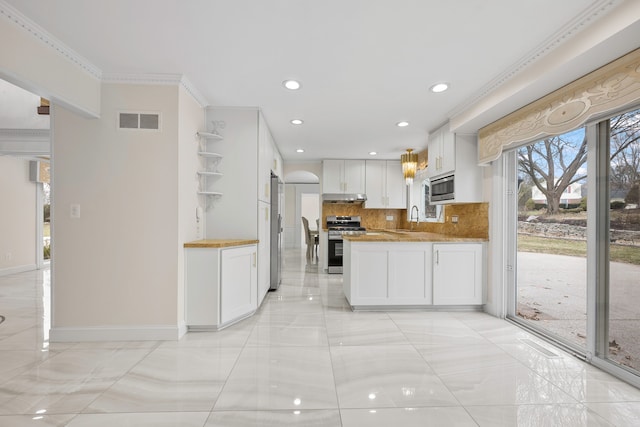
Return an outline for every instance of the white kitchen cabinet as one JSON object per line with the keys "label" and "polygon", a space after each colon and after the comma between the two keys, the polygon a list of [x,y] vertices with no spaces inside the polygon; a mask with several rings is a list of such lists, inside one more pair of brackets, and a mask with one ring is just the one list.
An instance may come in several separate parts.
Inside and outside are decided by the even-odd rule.
{"label": "white kitchen cabinet", "polygon": [[449,200],[432,201],[431,204],[475,203],[483,201],[482,183],[483,179],[483,171],[477,163],[477,139],[475,135],[467,134],[455,134],[450,132],[447,124],[429,135],[428,150],[428,158],[427,175],[433,184],[439,178],[453,176],[454,184],[454,198]]}
{"label": "white kitchen cabinet", "polygon": [[401,162],[393,160],[365,160],[365,193],[367,197],[365,204],[365,208],[390,209],[406,209],[406,186],[402,172]]}
{"label": "white kitchen cabinet", "polygon": [[271,238],[270,233],[270,215],[271,207],[269,203],[259,202],[259,215],[258,219],[260,223],[258,229],[259,233],[258,238],[258,258],[259,262],[258,271],[258,305],[261,304],[270,287],[270,266],[270,242]]}
{"label": "white kitchen cabinet", "polygon": [[438,305],[473,305],[482,304],[483,300],[482,292],[483,288],[483,245],[479,243],[439,243],[433,245],[433,304]]}
{"label": "white kitchen cabinet", "polygon": [[216,247],[185,247],[185,321],[188,328],[193,329],[220,329],[253,314],[257,308],[257,248],[255,244],[220,248]]}
{"label": "white kitchen cabinet", "polygon": [[220,311],[220,321],[221,325],[227,324],[237,319],[243,318],[257,309],[257,295],[256,276],[257,262],[255,245],[245,247],[229,249],[225,249],[221,251],[221,268],[220,291],[221,296]]}
{"label": "white kitchen cabinet", "polygon": [[429,134],[428,142],[428,165],[427,169],[430,178],[454,172],[456,168],[456,147],[454,134],[449,131],[448,124]]}
{"label": "white kitchen cabinet", "polygon": [[343,286],[345,295],[350,304],[354,307],[391,306],[423,306],[432,304],[432,284],[431,266],[432,244],[425,242],[414,243],[394,242],[369,242],[365,243],[353,242],[347,239],[344,243],[343,261]]}
{"label": "white kitchen cabinet", "polygon": [[272,170],[282,172],[281,157],[264,118],[258,108],[242,108],[208,107],[206,111],[207,121],[224,124],[224,143],[218,143],[219,151],[224,157],[220,172],[225,175],[216,182],[216,189],[226,195],[215,199],[215,209],[210,209],[205,218],[205,237],[209,239],[258,239],[258,301],[263,300],[270,277],[270,212],[271,174]]}
{"label": "white kitchen cabinet", "polygon": [[259,200],[270,204],[270,182],[272,167],[274,164],[274,145],[272,136],[262,114],[258,114],[258,152],[258,192]]}
{"label": "white kitchen cabinet", "polygon": [[365,160],[323,160],[323,193],[340,193],[361,194],[365,193]]}

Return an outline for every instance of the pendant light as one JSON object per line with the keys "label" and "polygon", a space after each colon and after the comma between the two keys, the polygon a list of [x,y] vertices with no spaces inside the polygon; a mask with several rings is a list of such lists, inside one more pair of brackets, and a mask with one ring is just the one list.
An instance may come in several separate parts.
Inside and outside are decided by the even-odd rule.
{"label": "pendant light", "polygon": [[418,154],[413,153],[413,149],[406,149],[407,153],[401,155],[401,160],[403,175],[405,179],[407,185],[411,185],[415,176],[417,168]]}

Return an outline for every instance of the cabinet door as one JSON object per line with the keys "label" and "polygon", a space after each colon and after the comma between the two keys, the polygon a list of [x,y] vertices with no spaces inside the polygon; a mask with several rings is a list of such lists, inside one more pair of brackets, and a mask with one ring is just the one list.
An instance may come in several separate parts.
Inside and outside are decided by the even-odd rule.
{"label": "cabinet door", "polygon": [[386,161],[386,191],[387,203],[386,207],[392,209],[407,209],[406,195],[407,193],[406,184],[402,172],[401,162],[399,161]]}
{"label": "cabinet door", "polygon": [[455,134],[446,130],[442,134],[441,153],[441,157],[439,174],[444,174],[454,172],[456,167],[456,147]]}
{"label": "cabinet door", "polygon": [[427,172],[429,178],[437,176],[440,174],[440,170],[442,142],[442,130],[440,129],[428,135],[428,154],[427,152],[428,159]]}
{"label": "cabinet door", "polygon": [[259,239],[258,248],[258,298],[261,303],[269,289],[270,285],[270,227],[270,223],[271,205],[259,201],[258,206],[258,241]]}
{"label": "cabinet door", "polygon": [[256,268],[256,245],[238,248],[231,248],[222,250],[221,257],[221,284],[220,297],[221,301],[220,312],[221,325],[245,316],[253,311],[257,309]]}
{"label": "cabinet door", "polygon": [[219,249],[213,248],[185,248],[185,317],[187,326],[217,326],[219,322],[220,291],[219,286]]}
{"label": "cabinet door", "polygon": [[[413,245],[413,248],[406,247],[389,252],[389,304],[418,305],[431,304],[432,300],[431,277],[431,261],[430,257],[431,251],[425,251],[425,245]],[[429,250],[431,245],[428,245]]]}
{"label": "cabinet door", "polygon": [[322,193],[343,193],[343,178],[344,160],[323,160],[323,186]]}
{"label": "cabinet door", "polygon": [[438,305],[471,305],[482,304],[482,243],[465,243],[463,244],[433,244],[433,304]]}
{"label": "cabinet door", "polygon": [[366,247],[360,248],[351,252],[351,265],[353,278],[351,292],[352,297],[351,304],[356,306],[359,305],[383,305],[387,303],[388,299],[388,252],[385,248],[377,246]]}
{"label": "cabinet door", "polygon": [[365,160],[365,193],[367,196],[367,200],[365,203],[365,208],[383,208],[387,207],[387,197],[385,189],[386,185],[386,162],[378,160]]}
{"label": "cabinet door", "polygon": [[271,168],[273,161],[273,148],[271,135],[266,123],[261,113],[259,114],[258,135],[258,199],[266,202],[270,202],[270,184]]}
{"label": "cabinet door", "polygon": [[344,193],[365,193],[365,160],[344,160]]}

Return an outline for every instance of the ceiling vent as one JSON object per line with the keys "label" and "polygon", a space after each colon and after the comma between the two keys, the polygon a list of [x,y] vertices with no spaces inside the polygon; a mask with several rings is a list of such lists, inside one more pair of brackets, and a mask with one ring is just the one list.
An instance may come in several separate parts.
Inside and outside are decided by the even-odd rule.
{"label": "ceiling vent", "polygon": [[124,112],[120,112],[118,119],[118,129],[124,129],[157,130],[160,130],[160,113],[142,113]]}

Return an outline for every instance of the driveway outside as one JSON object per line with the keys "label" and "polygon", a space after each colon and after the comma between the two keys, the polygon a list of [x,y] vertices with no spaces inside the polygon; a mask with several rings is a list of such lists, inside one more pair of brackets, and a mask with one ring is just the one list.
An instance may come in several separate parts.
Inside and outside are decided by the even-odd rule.
{"label": "driveway outside", "polygon": [[[518,310],[522,317],[529,319],[536,325],[582,347],[586,346],[586,258],[536,253],[518,252]],[[610,321],[609,330],[610,358],[623,364],[640,370],[640,266],[615,262],[610,264]]]}

